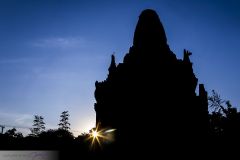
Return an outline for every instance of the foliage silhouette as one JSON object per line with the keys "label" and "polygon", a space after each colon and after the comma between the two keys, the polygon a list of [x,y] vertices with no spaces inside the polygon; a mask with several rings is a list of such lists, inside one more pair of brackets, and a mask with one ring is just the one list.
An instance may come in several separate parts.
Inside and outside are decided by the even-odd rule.
{"label": "foliage silhouette", "polygon": [[33,126],[34,127],[30,129],[31,133],[30,135],[33,136],[37,136],[42,132],[45,130],[45,125],[44,118],[42,116],[34,115]]}
{"label": "foliage silhouette", "polygon": [[9,137],[18,138],[23,138],[23,134],[21,132],[17,132],[16,128],[12,128],[14,129],[10,129],[5,132],[5,135]]}
{"label": "foliage silhouette", "polygon": [[222,138],[230,137],[234,138],[233,137],[237,138],[240,134],[240,112],[238,112],[236,108],[231,105],[230,101],[223,100],[219,97],[221,96],[213,90],[212,92],[212,96],[209,97],[209,107],[214,107],[215,109],[210,116],[209,123],[210,121],[210,131],[211,135],[220,136],[222,136]]}
{"label": "foliage silhouette", "polygon": [[[220,95],[214,90],[212,90],[212,96],[209,96],[208,101],[209,99],[209,107],[214,109],[214,111],[216,111],[221,112],[219,111],[225,112],[225,107],[224,109],[223,105],[226,101],[221,99]],[[230,104],[229,101],[228,103]]]}
{"label": "foliage silhouette", "polygon": [[60,118],[60,123],[57,125],[59,125],[59,129],[65,130],[69,130],[70,129],[69,116],[68,111],[63,111],[60,116],[61,120]]}

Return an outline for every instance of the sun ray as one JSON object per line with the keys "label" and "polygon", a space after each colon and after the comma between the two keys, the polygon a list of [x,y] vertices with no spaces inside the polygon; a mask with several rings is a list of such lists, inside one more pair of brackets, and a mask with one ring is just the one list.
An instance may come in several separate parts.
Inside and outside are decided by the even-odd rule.
{"label": "sun ray", "polygon": [[117,129],[105,129],[101,128],[101,130],[99,124],[97,124],[96,127],[91,130],[90,131],[89,138],[88,136],[87,140],[91,140],[91,144],[90,145],[91,149],[93,149],[97,147],[103,148],[102,147],[102,143],[105,142],[112,142],[113,138],[112,137],[113,133],[110,132],[113,132]]}

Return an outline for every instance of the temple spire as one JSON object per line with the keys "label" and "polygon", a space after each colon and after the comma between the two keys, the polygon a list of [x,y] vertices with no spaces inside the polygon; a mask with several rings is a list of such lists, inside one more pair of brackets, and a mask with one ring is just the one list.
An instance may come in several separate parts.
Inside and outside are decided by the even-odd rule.
{"label": "temple spire", "polygon": [[166,45],[167,44],[167,40],[163,26],[157,14],[154,10],[148,9],[147,9],[143,11],[139,17],[139,18],[134,35],[133,45],[138,48],[145,49],[153,48],[157,48],[160,46]]}

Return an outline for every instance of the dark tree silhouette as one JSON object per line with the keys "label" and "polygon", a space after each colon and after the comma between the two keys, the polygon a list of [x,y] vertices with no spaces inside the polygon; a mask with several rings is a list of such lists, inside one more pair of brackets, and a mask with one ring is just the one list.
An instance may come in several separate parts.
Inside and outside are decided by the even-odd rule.
{"label": "dark tree silhouette", "polygon": [[59,129],[65,130],[69,130],[70,128],[69,118],[69,114],[68,111],[63,111],[60,116],[60,123],[57,125],[59,125]]}
{"label": "dark tree silhouette", "polygon": [[34,127],[30,129],[31,133],[30,135],[33,136],[37,136],[42,132],[45,130],[45,125],[44,118],[42,116],[34,115],[33,126]]}
{"label": "dark tree silhouette", "polygon": [[[208,97],[209,105],[209,107],[214,109],[214,111],[223,112],[225,111],[225,108],[223,106],[224,103],[226,103],[226,101],[222,99],[221,98],[219,94],[214,90],[212,90],[212,95]],[[229,101],[228,104],[230,104]]]}
{"label": "dark tree silhouette", "polygon": [[220,136],[223,138],[221,139],[232,138],[237,138],[240,134],[240,114],[237,110],[236,107],[232,107],[231,103],[227,100],[223,100],[217,92],[213,90],[211,96],[209,96],[209,108],[213,108],[214,109],[212,113],[209,116],[210,135],[215,136]]}
{"label": "dark tree silhouette", "polygon": [[70,131],[62,129],[50,129],[46,131],[45,131],[40,134],[39,135],[40,138],[50,139],[51,141],[51,138],[56,139],[56,138],[67,139],[73,139],[74,137],[72,133]]}
{"label": "dark tree silhouette", "polygon": [[17,132],[16,128],[12,128],[14,129],[10,129],[5,132],[5,135],[9,137],[16,138],[23,138],[23,134],[19,132]]}

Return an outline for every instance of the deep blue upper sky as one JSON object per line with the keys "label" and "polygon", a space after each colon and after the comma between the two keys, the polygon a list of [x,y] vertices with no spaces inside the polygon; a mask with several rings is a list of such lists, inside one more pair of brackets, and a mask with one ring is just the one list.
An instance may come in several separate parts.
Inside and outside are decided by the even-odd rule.
{"label": "deep blue upper sky", "polygon": [[70,120],[73,130],[86,131],[92,127],[95,121],[94,104],[94,84],[96,80],[100,81],[105,79],[107,75],[107,69],[110,62],[110,55],[115,52],[117,62],[121,62],[132,43],[133,35],[138,18],[142,10],[148,8],[155,9],[159,15],[165,29],[170,47],[178,58],[182,58],[183,49],[188,49],[194,54],[190,57],[194,65],[194,71],[200,83],[204,83],[206,88],[210,92],[213,88],[225,99],[230,100],[234,106],[240,107],[239,93],[240,89],[240,75],[239,71],[240,65],[240,9],[240,1],[231,0],[131,0],[108,1],[104,0],[98,1],[82,0],[0,0],[0,124],[6,124],[16,126],[31,126],[33,114],[43,115],[49,128],[56,128],[58,123],[60,113],[65,110],[70,111]]}

